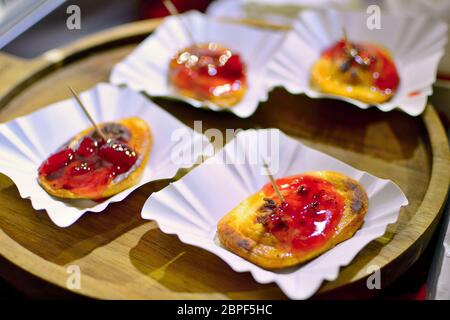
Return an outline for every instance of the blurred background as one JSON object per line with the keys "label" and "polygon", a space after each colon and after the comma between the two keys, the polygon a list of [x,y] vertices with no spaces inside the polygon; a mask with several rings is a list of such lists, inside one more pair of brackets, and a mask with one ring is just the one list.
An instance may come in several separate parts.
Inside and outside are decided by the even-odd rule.
{"label": "blurred background", "polygon": [[[61,0],[0,0],[0,49],[11,54],[26,58],[32,58],[50,49],[64,45],[89,34],[122,24],[143,19],[162,17],[168,14],[160,0],[102,0],[98,1],[80,0],[71,1]],[[301,10],[309,8],[334,8],[348,10],[366,10],[369,5],[378,4],[382,10],[403,14],[427,14],[437,19],[443,19],[450,23],[450,0],[269,0],[172,0],[180,12],[196,9],[217,17],[224,17],[262,19],[277,24],[289,24],[298,14]],[[76,5],[80,8],[82,25],[80,30],[70,30],[65,27],[68,15],[66,11],[69,5]],[[439,69],[441,76],[450,79],[450,54],[443,58]],[[450,52],[450,43],[446,50]]]}

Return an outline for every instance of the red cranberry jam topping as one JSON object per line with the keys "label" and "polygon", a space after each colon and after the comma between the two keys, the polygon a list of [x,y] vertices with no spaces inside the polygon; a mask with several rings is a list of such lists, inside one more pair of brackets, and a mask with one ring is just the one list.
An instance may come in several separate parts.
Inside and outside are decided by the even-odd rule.
{"label": "red cranberry jam topping", "polygon": [[[321,246],[333,235],[344,211],[344,200],[342,196],[337,193],[334,186],[329,182],[316,177],[304,175],[300,175],[276,180],[276,182],[283,196],[285,201],[280,203],[278,197],[265,198],[265,203],[260,210],[261,215],[256,219],[265,226],[266,230],[276,237],[281,243],[290,249],[297,251],[308,251]],[[267,184],[263,189],[264,194],[271,196],[275,193],[271,184]]]}
{"label": "red cranberry jam topping", "polygon": [[44,176],[51,184],[54,189],[66,189],[78,194],[93,195],[101,193],[114,178],[119,175],[128,172],[136,162],[138,158],[136,152],[126,144],[130,139],[130,133],[127,128],[119,124],[113,123],[102,126],[102,130],[109,140],[105,141],[94,131],[83,137],[75,147],[64,146],[63,149],[52,155],[42,163],[38,170],[39,176]]}
{"label": "red cranberry jam topping", "polygon": [[60,151],[50,156],[47,160],[42,163],[39,169],[39,174],[46,175],[50,174],[68,165],[74,158],[74,153],[72,149],[68,148]]}
{"label": "red cranberry jam topping", "polygon": [[240,90],[246,85],[245,66],[241,59],[240,55],[233,53],[229,50],[216,44],[211,43],[205,44],[195,45],[185,49],[178,53],[176,57],[171,60],[170,67],[169,78],[176,88],[190,93],[198,98],[208,100],[211,96],[220,97]]}

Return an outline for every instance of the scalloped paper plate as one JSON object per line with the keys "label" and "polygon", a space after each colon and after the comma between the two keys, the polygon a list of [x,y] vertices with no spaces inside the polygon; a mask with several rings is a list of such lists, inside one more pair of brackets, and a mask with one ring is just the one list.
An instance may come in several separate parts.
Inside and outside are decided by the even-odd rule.
{"label": "scalloped paper plate", "polygon": [[[154,141],[147,166],[138,184],[115,195],[99,203],[88,200],[77,200],[59,199],[51,196],[37,183],[37,169],[44,160],[64,143],[76,134],[90,126],[90,123],[74,99],[65,100],[54,104],[31,114],[0,125],[0,172],[11,178],[16,185],[22,198],[29,198],[35,210],[46,210],[51,220],[60,227],[67,227],[74,223],[87,211],[96,212],[102,211],[111,203],[121,201],[137,188],[145,183],[155,180],[172,178],[180,168],[192,166],[202,154],[208,155],[212,152],[212,147],[206,137],[192,130],[140,94],[128,89],[121,89],[108,84],[100,84],[92,89],[81,94],[81,98],[96,122],[112,121],[132,116],[138,116],[147,122],[151,130]],[[181,152],[192,148],[194,152],[190,158],[184,156],[182,161],[176,157],[176,153],[172,153],[175,147]],[[181,136],[185,138],[180,142],[176,140]]]}
{"label": "scalloped paper plate", "polygon": [[[242,118],[248,117],[256,111],[259,102],[268,100],[268,89],[265,82],[266,64],[272,57],[275,51],[281,43],[285,32],[266,31],[237,24],[220,22],[196,11],[192,11],[175,17],[169,17],[142,43],[123,61],[119,63],[114,67],[110,77],[111,82],[119,85],[124,84],[135,90],[144,91],[151,96],[169,97],[184,101],[195,107],[207,107],[214,111],[230,111]],[[234,52],[240,54],[247,67],[247,75],[248,89],[244,98],[237,104],[230,108],[221,108],[210,102],[204,102],[181,96],[174,91],[168,80],[168,70],[170,59],[180,50],[190,45],[189,36],[184,29],[184,25],[188,25],[196,43],[216,42],[229,48]]]}
{"label": "scalloped paper plate", "polygon": [[[400,207],[408,204],[406,197],[399,188],[391,181],[378,178],[350,166],[325,154],[314,150],[287,136],[277,129],[242,131],[218,153],[193,170],[181,179],[158,192],[151,195],[143,207],[142,214],[143,219],[156,220],[161,230],[166,233],[177,235],[182,242],[202,248],[217,255],[237,272],[250,272],[258,283],[276,282],[287,296],[293,299],[306,299],[317,291],[324,280],[335,280],[341,267],[349,264],[357,254],[361,250],[371,241],[383,235],[388,225],[396,222],[399,215]],[[272,160],[270,166],[274,176],[278,178],[308,171],[330,170],[340,172],[358,181],[366,189],[369,199],[369,209],[362,227],[353,237],[304,265],[279,272],[265,270],[221,247],[216,240],[216,227],[219,220],[244,199],[257,191],[269,181],[260,162],[261,156]]]}
{"label": "scalloped paper plate", "polygon": [[342,37],[342,27],[346,28],[350,40],[356,42],[369,42],[378,44],[388,49],[393,56],[400,78],[400,85],[395,95],[388,102],[376,105],[381,110],[386,112],[398,108],[412,116],[416,116],[422,113],[426,106],[428,96],[432,94],[432,85],[436,79],[437,68],[440,60],[444,53],[444,49],[447,39],[447,27],[446,23],[430,18],[425,15],[394,15],[383,12],[381,16],[381,29],[370,30],[366,25],[368,16],[365,12],[349,12],[309,10],[301,13],[298,19],[294,22],[292,31],[288,34],[282,46],[268,66],[268,77],[271,87],[282,86],[294,94],[304,93],[312,98],[333,98],[346,101],[364,109],[372,105],[360,101],[339,96],[322,93],[311,88],[310,83],[310,71],[313,64],[324,50],[332,45]]}

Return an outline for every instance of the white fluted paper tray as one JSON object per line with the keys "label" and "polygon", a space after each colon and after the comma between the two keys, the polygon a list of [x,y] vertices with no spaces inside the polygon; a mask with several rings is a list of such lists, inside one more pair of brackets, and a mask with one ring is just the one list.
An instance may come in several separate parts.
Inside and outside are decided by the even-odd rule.
{"label": "white fluted paper tray", "polygon": [[342,36],[342,27],[346,28],[350,40],[356,42],[368,42],[378,44],[388,49],[393,56],[400,78],[400,84],[393,98],[387,102],[375,105],[381,110],[386,112],[398,108],[412,116],[416,116],[422,113],[426,106],[428,96],[432,94],[432,86],[436,79],[437,69],[440,60],[444,53],[444,49],[447,39],[447,23],[426,16],[394,15],[385,12],[381,13],[381,29],[370,30],[367,26],[368,15],[364,12],[349,12],[330,10],[325,11],[309,10],[301,13],[293,25],[292,31],[287,35],[283,44],[269,64],[268,69],[270,87],[283,86],[290,92],[295,94],[304,93],[310,97],[315,98],[327,97],[343,100],[365,109],[372,105],[360,101],[340,96],[325,94],[311,88],[310,83],[310,75],[311,67],[323,51],[338,41]]}
{"label": "white fluted paper tray", "polygon": [[[61,101],[31,114],[0,125],[0,172],[11,178],[16,185],[22,198],[29,198],[35,210],[46,210],[52,221],[60,227],[66,227],[72,224],[88,211],[97,212],[103,211],[110,203],[121,201],[134,190],[145,183],[155,180],[172,178],[181,167],[190,167],[202,153],[209,154],[213,151],[211,146],[205,137],[189,128],[147,99],[141,95],[129,89],[121,89],[108,84],[100,84],[92,89],[81,94],[81,98],[96,122],[112,121],[132,116],[137,116],[146,121],[150,128],[154,140],[148,163],[138,184],[113,196],[99,203],[87,200],[62,200],[51,196],[40,187],[37,181],[37,170],[40,164],[51,154],[72,137],[76,134],[90,126],[86,117],[73,98]],[[197,146],[192,155],[192,160],[181,164],[170,157],[175,146],[180,149],[191,148],[193,144]],[[177,130],[192,138],[183,140],[182,145],[171,136]]]}
{"label": "white fluted paper tray", "polygon": [[[175,98],[186,102],[197,108],[205,106],[215,111],[229,110],[238,116],[243,118],[248,117],[256,111],[259,103],[268,99],[268,89],[265,82],[266,63],[272,56],[284,37],[284,33],[257,29],[233,23],[219,22],[196,11],[192,11],[176,17],[169,17],[143,42],[128,56],[114,67],[109,80],[115,84],[124,84],[135,90],[144,91],[151,96],[159,96]],[[176,53],[186,47],[192,45],[188,34],[185,29],[185,25],[189,27],[195,43],[201,43],[216,42],[229,48],[234,52],[240,54],[247,68],[247,75],[248,89],[243,99],[236,105],[228,109],[221,108],[209,102],[204,102],[181,96],[174,91],[168,80],[169,63]]]}
{"label": "white fluted paper tray", "polygon": [[[324,280],[333,280],[338,276],[340,267],[349,264],[359,251],[371,241],[383,235],[387,226],[397,220],[401,206],[407,205],[408,201],[400,189],[391,181],[375,177],[365,172],[356,169],[332,157],[307,147],[276,129],[268,130],[248,130],[240,133],[218,153],[178,181],[158,192],[151,195],[143,207],[142,218],[156,220],[163,232],[177,235],[182,242],[202,248],[215,254],[221,258],[237,272],[249,271],[258,282],[263,283],[276,282],[288,297],[295,299],[305,299],[314,294]],[[277,178],[310,171],[330,170],[340,172],[358,181],[366,190],[369,197],[369,209],[362,227],[353,237],[311,261],[299,267],[279,272],[265,270],[219,246],[215,240],[217,222],[227,213],[243,200],[260,189],[268,181],[260,162],[261,156],[272,159],[271,170]]]}

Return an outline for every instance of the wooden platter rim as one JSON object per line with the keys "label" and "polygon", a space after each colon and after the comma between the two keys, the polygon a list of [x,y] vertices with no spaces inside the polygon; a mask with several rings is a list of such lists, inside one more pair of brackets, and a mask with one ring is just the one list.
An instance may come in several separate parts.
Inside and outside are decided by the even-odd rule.
{"label": "wooden platter rim", "polygon": [[[87,37],[65,47],[52,50],[33,60],[23,60],[0,53],[0,73],[4,72],[9,75],[15,75],[9,86],[0,82],[0,111],[17,95],[24,89],[33,83],[32,79],[38,79],[78,58],[82,58],[88,54],[100,51],[115,43],[127,41],[131,38],[141,37],[152,32],[162,20],[158,19],[132,23],[104,31]],[[433,106],[429,104],[421,116],[427,131],[432,154],[431,173],[428,188],[415,216],[409,222],[405,229],[416,223],[422,212],[436,212],[433,218],[426,220],[421,232],[414,230],[414,237],[410,245],[399,250],[398,256],[391,260],[392,262],[410,249],[438,219],[447,195],[450,176],[450,160],[448,140],[443,127]],[[63,266],[56,265],[22,247],[1,230],[0,239],[3,244],[0,248],[0,254],[18,267],[42,279],[58,286],[63,287],[66,277]],[[91,297],[113,298],[122,296],[117,294],[118,287],[111,284],[106,284],[85,274],[83,280],[85,287],[96,286],[96,291],[80,290],[81,294]],[[180,297],[180,293],[164,292],[159,292],[149,298],[171,299]],[[324,283],[321,291],[327,291],[339,287],[343,283],[333,282]],[[361,276],[346,283],[356,282],[365,278]],[[249,20],[248,24],[265,25],[261,22],[253,23]],[[153,221],[143,225],[148,227]]]}

